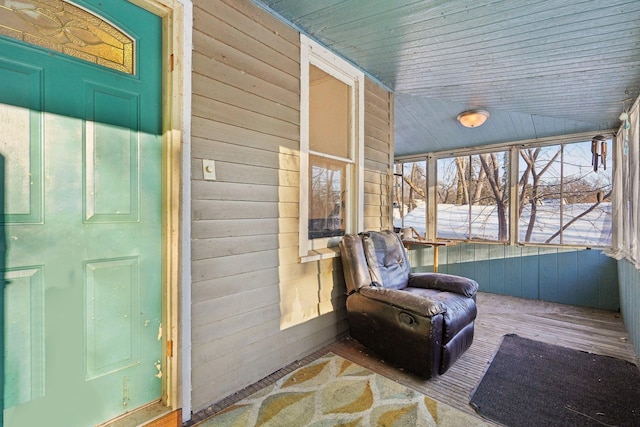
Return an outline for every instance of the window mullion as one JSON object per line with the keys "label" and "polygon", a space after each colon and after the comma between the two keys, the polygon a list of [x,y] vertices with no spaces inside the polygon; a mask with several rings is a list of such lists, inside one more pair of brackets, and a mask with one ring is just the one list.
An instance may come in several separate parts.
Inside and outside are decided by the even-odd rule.
{"label": "window mullion", "polygon": [[518,186],[519,180],[519,148],[515,146],[511,146],[509,152],[509,193],[509,244],[513,245],[517,243],[519,234],[519,190]]}
{"label": "window mullion", "polygon": [[563,231],[564,219],[564,154],[565,144],[561,144],[560,161],[560,208],[559,206],[560,212],[560,221],[559,240],[561,246],[564,242],[564,235]]}
{"label": "window mullion", "polygon": [[426,201],[427,204],[426,209],[426,235],[428,240],[435,241],[437,237],[437,159],[433,156],[427,156],[426,176],[427,174],[426,181],[427,188]]}
{"label": "window mullion", "polygon": [[470,187],[472,180],[472,164],[473,156],[469,155],[468,158],[468,164],[465,165],[468,171],[466,184],[465,185],[467,194],[466,195],[468,206],[468,239],[472,239],[472,221],[473,217],[471,195],[471,187]]}

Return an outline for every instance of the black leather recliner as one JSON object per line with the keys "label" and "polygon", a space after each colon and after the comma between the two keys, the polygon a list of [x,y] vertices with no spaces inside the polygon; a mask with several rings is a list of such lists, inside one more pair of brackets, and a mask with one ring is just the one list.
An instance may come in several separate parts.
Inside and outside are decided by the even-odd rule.
{"label": "black leather recliner", "polygon": [[411,273],[407,254],[398,235],[390,231],[346,234],[340,244],[341,257],[348,294],[346,304],[349,329],[351,336],[389,362],[426,378],[444,374],[453,364],[472,344],[477,310],[475,300],[478,284],[469,278],[437,273]]}

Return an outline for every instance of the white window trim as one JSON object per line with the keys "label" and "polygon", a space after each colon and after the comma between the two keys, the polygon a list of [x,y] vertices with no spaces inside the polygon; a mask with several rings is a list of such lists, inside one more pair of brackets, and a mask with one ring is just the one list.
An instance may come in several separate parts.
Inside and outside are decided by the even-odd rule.
{"label": "white window trim", "polygon": [[301,33],[300,38],[301,49],[300,98],[300,174],[299,253],[301,262],[305,262],[339,256],[335,246],[340,238],[314,239],[308,239],[309,193],[309,125],[309,65],[311,64],[351,87],[353,121],[351,131],[351,139],[355,176],[349,178],[351,188],[355,188],[355,194],[349,194],[347,202],[347,212],[348,218],[347,233],[355,233],[363,230],[364,218],[363,214],[364,206],[364,73],[326,48],[307,37]]}

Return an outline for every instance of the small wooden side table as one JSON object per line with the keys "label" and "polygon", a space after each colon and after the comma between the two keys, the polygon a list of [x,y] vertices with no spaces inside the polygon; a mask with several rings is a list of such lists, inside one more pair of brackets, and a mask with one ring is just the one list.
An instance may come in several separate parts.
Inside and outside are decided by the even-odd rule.
{"label": "small wooden side table", "polygon": [[439,240],[433,241],[413,239],[407,239],[402,241],[405,247],[410,250],[412,246],[429,246],[433,247],[433,254],[434,258],[433,263],[433,271],[438,273],[439,255],[439,247],[444,246],[452,246],[459,243],[455,241]]}

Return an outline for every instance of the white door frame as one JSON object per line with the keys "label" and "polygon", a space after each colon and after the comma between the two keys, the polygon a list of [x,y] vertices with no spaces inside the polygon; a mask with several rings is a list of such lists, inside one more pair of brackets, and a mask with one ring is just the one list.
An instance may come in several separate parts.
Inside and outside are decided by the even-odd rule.
{"label": "white door frame", "polygon": [[191,248],[190,244],[191,224],[190,160],[191,122],[191,92],[193,7],[192,0],[127,0],[132,3],[157,15],[162,18],[162,31],[163,61],[162,72],[163,100],[162,104],[163,180],[162,184],[163,200],[163,303],[162,311],[163,333],[163,353],[165,357],[162,402],[173,410],[182,408],[182,421],[186,423],[191,417]]}

